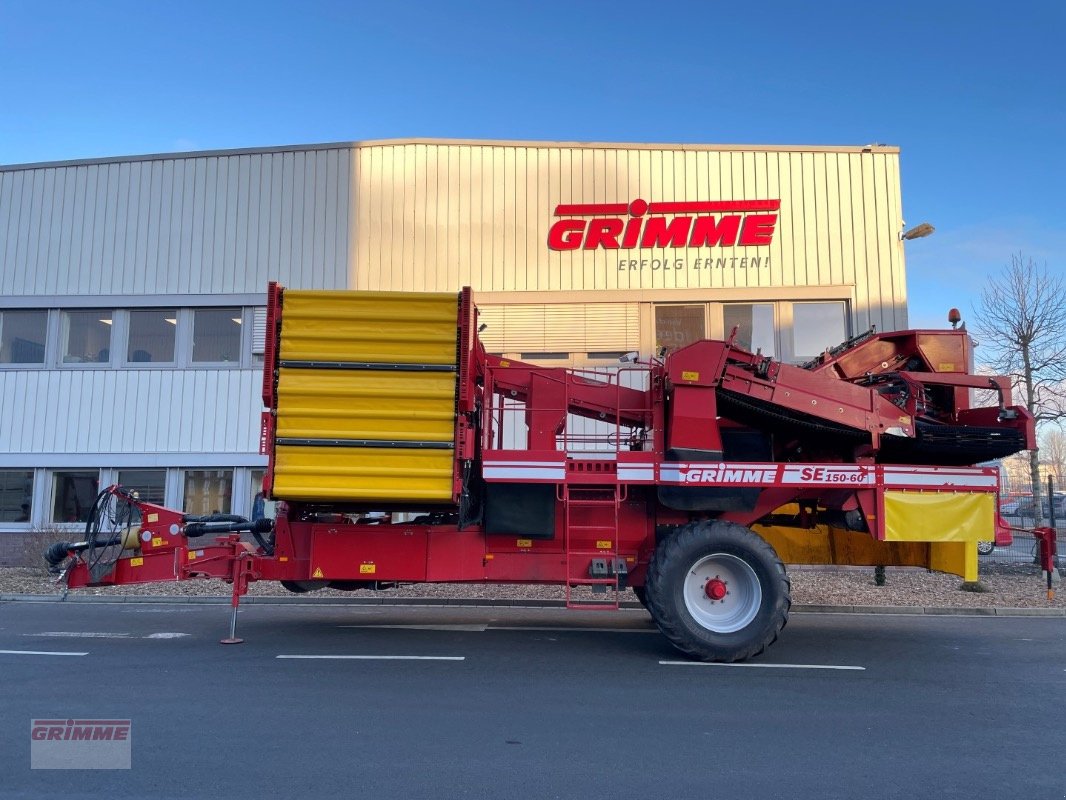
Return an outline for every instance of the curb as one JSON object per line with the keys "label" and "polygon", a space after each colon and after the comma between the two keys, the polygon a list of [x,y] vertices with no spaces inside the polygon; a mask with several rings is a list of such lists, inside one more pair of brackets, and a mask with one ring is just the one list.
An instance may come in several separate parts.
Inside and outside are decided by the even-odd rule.
{"label": "curb", "polygon": [[[532,599],[443,598],[374,598],[356,597],[350,598],[330,597],[316,598],[297,596],[246,596],[241,601],[242,605],[349,606],[468,607],[566,608],[565,601]],[[890,606],[795,604],[791,608],[792,613],[802,613],[927,616],[1062,617],[1066,617],[1066,608],[954,607]],[[230,605],[231,596],[77,595],[0,594],[0,602],[59,603],[93,603],[112,604],[119,603],[197,605]],[[629,601],[620,603],[621,610],[644,610],[640,603]]]}

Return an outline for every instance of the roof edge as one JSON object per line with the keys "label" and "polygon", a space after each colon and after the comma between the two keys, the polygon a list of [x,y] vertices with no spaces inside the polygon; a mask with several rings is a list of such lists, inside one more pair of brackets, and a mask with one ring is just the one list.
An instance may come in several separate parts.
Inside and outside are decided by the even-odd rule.
{"label": "roof edge", "polygon": [[636,143],[528,140],[455,139],[447,138],[413,137],[412,138],[378,139],[309,144],[188,151],[22,163],[6,165],[0,164],[0,172],[119,163],[216,157],[374,147],[421,145],[455,145],[497,147],[656,150],[746,152],[876,153],[899,154],[900,146],[875,143],[867,145],[781,145],[745,144]]}

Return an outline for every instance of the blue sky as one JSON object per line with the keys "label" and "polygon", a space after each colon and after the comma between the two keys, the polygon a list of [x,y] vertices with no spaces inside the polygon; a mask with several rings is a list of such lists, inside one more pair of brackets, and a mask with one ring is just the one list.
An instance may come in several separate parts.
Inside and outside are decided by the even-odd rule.
{"label": "blue sky", "polygon": [[1057,271],[1066,270],[1066,3],[1058,2],[739,3],[735,2],[302,2],[71,2],[0,0],[0,164],[182,150],[419,136],[597,141],[786,144],[892,144],[901,146],[903,201],[907,224],[930,220],[938,232],[906,245],[911,324],[941,327],[948,305],[969,313],[983,282],[1020,251]]}

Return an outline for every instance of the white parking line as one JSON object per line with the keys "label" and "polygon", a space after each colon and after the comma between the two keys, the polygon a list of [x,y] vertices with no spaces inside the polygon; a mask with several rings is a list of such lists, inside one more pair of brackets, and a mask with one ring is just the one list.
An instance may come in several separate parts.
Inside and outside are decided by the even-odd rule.
{"label": "white parking line", "polygon": [[802,669],[827,670],[864,671],[866,667],[849,665],[823,665],[801,664],[759,663],[730,663],[660,660],[659,665],[679,666],[724,667],[753,668]]}
{"label": "white parking line", "polygon": [[23,655],[67,656],[87,656],[88,652],[67,652],[45,651],[4,650],[0,650],[0,654]]}
{"label": "white parking line", "polygon": [[129,638],[131,634],[127,633],[97,632],[88,632],[84,631],[74,632],[54,631],[52,632],[47,632],[23,634],[24,636],[33,637],[74,638]]}
{"label": "white parking line", "polygon": [[448,656],[419,656],[397,655],[320,655],[289,654],[285,655],[277,655],[276,659],[330,660],[413,660],[436,661],[464,661],[466,657]]}

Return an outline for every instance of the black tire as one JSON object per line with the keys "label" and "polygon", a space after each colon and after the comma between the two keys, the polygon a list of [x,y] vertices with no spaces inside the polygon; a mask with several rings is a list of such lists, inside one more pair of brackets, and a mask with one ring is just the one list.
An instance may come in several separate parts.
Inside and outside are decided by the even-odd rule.
{"label": "black tire", "polygon": [[633,593],[644,607],[647,608],[646,586],[632,586]]}
{"label": "black tire", "polygon": [[987,556],[992,554],[996,546],[994,541],[978,541],[977,546],[977,551],[980,556]]}
{"label": "black tire", "polygon": [[[761,653],[774,642],[786,623],[791,602],[789,579],[782,562],[768,542],[743,525],[723,521],[704,521],[687,524],[658,544],[652,556],[645,584],[647,607],[660,630],[672,644],[685,654],[703,661],[731,662],[745,660]],[[700,571],[735,567],[733,581],[739,600],[711,599],[710,583],[719,579],[717,575],[700,585]],[[716,602],[733,617],[715,618]],[[728,587],[729,581],[718,581]]]}

